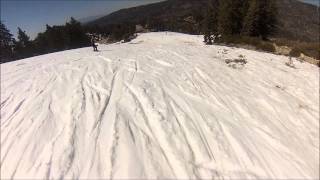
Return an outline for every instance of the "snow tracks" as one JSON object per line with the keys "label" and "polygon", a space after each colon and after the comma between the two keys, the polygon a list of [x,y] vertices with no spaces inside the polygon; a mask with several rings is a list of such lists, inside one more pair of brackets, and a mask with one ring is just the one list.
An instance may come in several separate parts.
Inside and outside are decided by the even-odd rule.
{"label": "snow tracks", "polygon": [[[292,179],[315,178],[319,177],[319,87],[317,67],[296,61],[296,70],[285,66],[286,58],[269,54],[220,46],[203,46],[201,37],[172,33],[147,33],[139,36],[135,43],[100,45],[100,52],[94,53],[90,48],[86,48],[45,55],[1,65],[1,179],[23,179],[28,178],[51,179],[104,178],[109,179],[136,178],[223,179],[227,178],[246,179],[261,178]],[[236,58],[240,55],[247,58],[247,64],[240,69],[231,68],[225,63],[226,59]]]}

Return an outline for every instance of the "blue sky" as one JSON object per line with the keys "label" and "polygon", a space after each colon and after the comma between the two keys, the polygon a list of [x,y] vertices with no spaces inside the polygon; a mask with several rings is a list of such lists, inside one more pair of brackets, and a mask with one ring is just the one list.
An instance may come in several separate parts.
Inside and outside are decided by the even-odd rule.
{"label": "blue sky", "polygon": [[[27,32],[27,34],[33,38],[37,35],[37,33],[45,30],[45,24],[54,25],[63,24],[72,16],[78,19],[87,17],[100,15],[104,15],[123,8],[131,7],[155,2],[162,1],[163,0],[1,0],[1,19],[11,32],[16,36],[17,28],[18,26]],[[310,3],[319,5],[319,0],[302,0]]]}

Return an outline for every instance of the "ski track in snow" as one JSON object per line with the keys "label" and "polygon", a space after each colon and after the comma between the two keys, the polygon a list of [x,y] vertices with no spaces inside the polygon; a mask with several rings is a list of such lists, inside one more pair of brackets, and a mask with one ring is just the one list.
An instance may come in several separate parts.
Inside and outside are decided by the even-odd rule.
{"label": "ski track in snow", "polygon": [[[194,36],[175,33],[148,33],[141,35],[131,43],[104,45],[99,46],[99,52],[92,52],[92,48],[84,48],[49,54],[9,63],[1,64],[1,179],[33,179],[106,178],[110,179],[129,178],[181,178],[248,179],[263,178],[286,179],[291,178],[310,179],[319,177],[319,69],[315,66],[294,60],[296,70],[285,65],[286,57],[236,48],[203,45],[201,36]],[[224,60],[238,57],[241,53],[249,62],[239,69],[228,67]]]}

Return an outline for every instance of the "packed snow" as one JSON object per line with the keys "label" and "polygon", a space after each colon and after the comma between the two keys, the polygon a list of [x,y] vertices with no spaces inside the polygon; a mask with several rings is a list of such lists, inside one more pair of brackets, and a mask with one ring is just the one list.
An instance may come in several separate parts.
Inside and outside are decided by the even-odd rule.
{"label": "packed snow", "polygon": [[[263,178],[286,179],[291,178],[314,179],[319,177],[319,67],[293,59],[294,66],[287,66],[288,58],[267,53],[217,45],[209,46],[203,44],[203,37],[174,33],[142,33],[133,42],[99,45],[99,52],[93,52],[92,48],[83,48],[44,55],[13,62],[1,64],[1,179],[71,179],[104,178],[111,179],[128,178],[133,179],[144,178],[243,179]],[[238,58],[245,59],[247,63],[239,63],[233,60]]]}

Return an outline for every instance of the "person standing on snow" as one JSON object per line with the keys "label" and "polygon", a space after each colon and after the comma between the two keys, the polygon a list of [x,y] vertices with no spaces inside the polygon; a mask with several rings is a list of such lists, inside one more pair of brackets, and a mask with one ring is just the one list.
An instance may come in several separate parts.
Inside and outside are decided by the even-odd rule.
{"label": "person standing on snow", "polygon": [[91,44],[93,48],[94,51],[98,51],[97,46],[95,43],[95,40],[93,36],[91,39]]}

